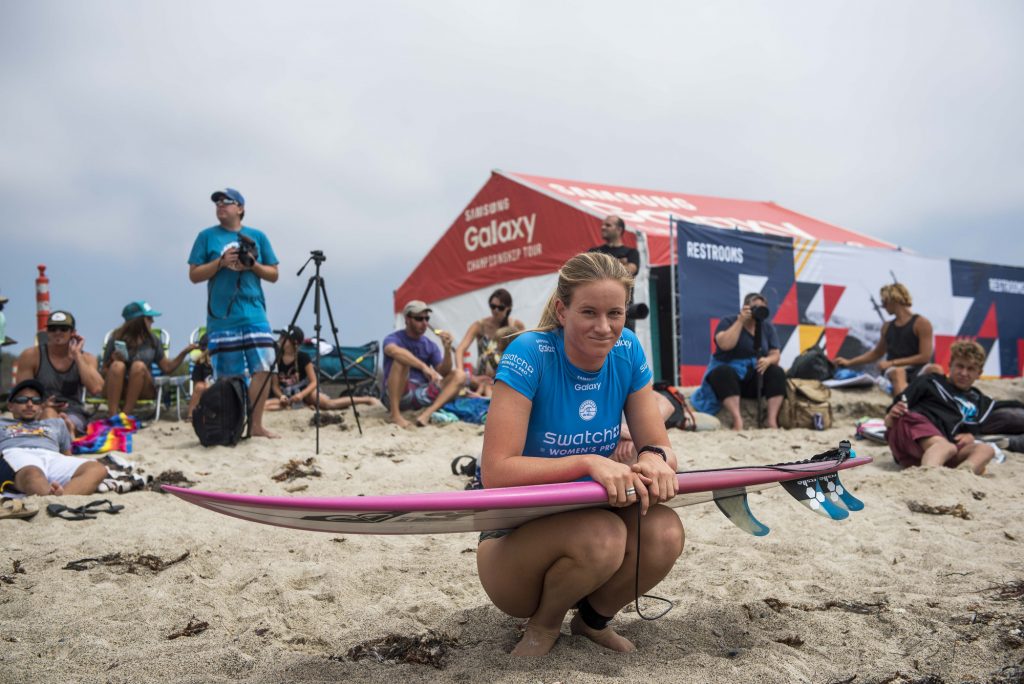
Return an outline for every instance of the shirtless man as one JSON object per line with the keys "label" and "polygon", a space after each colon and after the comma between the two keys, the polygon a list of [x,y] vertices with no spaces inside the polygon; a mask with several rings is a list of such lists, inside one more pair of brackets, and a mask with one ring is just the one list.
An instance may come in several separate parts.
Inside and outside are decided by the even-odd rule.
{"label": "shirtless man", "polygon": [[19,383],[32,378],[41,382],[47,400],[39,418],[63,418],[71,435],[84,434],[88,420],[81,400],[83,387],[91,394],[97,395],[102,392],[104,380],[99,372],[96,356],[84,351],[84,338],[76,332],[74,315],[66,311],[53,311],[48,318],[46,342],[24,350],[20,355],[17,362],[18,371],[16,379]]}

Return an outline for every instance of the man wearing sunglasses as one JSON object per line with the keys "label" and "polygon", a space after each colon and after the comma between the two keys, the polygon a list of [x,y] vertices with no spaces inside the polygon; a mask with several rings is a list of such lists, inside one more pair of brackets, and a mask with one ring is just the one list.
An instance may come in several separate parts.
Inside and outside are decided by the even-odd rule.
{"label": "man wearing sunglasses", "polygon": [[71,437],[64,421],[58,418],[42,418],[45,401],[45,389],[39,381],[30,379],[18,383],[12,390],[7,404],[14,419],[0,418],[0,455],[8,468],[14,472],[14,493],[4,487],[4,494],[19,493],[26,495],[92,494],[107,475],[107,469],[97,461],[70,456],[71,450]]}
{"label": "man wearing sunglasses", "polygon": [[268,321],[262,281],[276,282],[278,278],[278,260],[267,237],[263,232],[241,224],[245,214],[245,201],[240,192],[232,188],[214,191],[210,198],[216,205],[217,225],[204,229],[196,238],[189,259],[189,276],[192,283],[208,282],[207,324],[208,346],[214,379],[234,375],[244,376],[249,383],[252,436],[277,437],[263,426],[262,417],[270,383],[266,381],[273,366],[275,357],[275,339]]}
{"label": "man wearing sunglasses", "polygon": [[403,309],[405,327],[390,334],[383,341],[383,372],[385,380],[384,404],[388,407],[392,422],[404,429],[411,426],[400,413],[404,410],[420,410],[415,419],[418,426],[428,426],[432,414],[455,397],[465,380],[465,373],[453,360],[452,348],[453,338],[449,331],[435,331],[445,347],[443,351],[426,336],[429,326],[431,309],[422,301],[414,300],[407,303]]}
{"label": "man wearing sunglasses", "polygon": [[83,387],[91,394],[101,394],[103,387],[103,377],[99,372],[96,356],[84,351],[84,338],[76,332],[74,315],[66,311],[53,311],[47,319],[46,340],[23,351],[18,358],[16,380],[20,382],[30,379],[38,380],[44,388],[43,394],[48,398],[42,413],[43,418],[62,418],[67,424],[72,436],[84,433],[88,419],[81,401]]}

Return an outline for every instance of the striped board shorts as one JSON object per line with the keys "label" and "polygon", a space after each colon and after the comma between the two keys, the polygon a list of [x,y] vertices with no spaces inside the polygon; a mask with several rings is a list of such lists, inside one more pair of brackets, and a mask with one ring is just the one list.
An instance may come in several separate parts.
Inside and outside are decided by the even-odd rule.
{"label": "striped board shorts", "polygon": [[208,347],[214,379],[227,376],[240,375],[249,380],[254,373],[269,372],[273,367],[276,357],[275,339],[268,324],[260,324],[219,331],[213,331],[208,334]]}

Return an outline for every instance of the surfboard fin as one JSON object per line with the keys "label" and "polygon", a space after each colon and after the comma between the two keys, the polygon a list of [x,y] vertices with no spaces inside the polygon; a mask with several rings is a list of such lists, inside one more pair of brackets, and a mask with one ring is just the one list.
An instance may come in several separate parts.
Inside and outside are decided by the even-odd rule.
{"label": "surfboard fin", "polygon": [[834,502],[831,496],[826,496],[822,489],[820,482],[824,476],[787,481],[781,483],[785,490],[798,501],[814,512],[834,520],[842,520],[849,516],[848,510]]}
{"label": "surfboard fin", "polygon": [[714,501],[718,508],[732,523],[742,530],[756,536],[764,536],[771,532],[769,528],[754,517],[749,508],[747,493],[735,494],[731,493],[725,496],[720,497],[718,492],[714,492]]}
{"label": "surfboard fin", "polygon": [[821,488],[826,497],[836,504],[852,512],[863,510],[864,503],[852,495],[842,484],[837,473],[820,476],[819,480]]}

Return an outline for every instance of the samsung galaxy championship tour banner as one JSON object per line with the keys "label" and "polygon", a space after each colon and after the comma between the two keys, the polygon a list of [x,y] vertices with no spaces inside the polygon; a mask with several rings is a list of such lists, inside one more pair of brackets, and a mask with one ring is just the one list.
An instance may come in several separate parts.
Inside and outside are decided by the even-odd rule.
{"label": "samsung galaxy championship tour banner", "polygon": [[770,319],[779,333],[782,365],[786,369],[800,352],[818,344],[831,356],[852,357],[873,347],[879,339],[882,323],[890,317],[879,305],[879,287],[897,280],[907,286],[913,297],[913,310],[931,319],[935,331],[935,361],[948,367],[950,345],[958,338],[973,338],[984,346],[989,356],[983,374],[990,376],[1019,376],[1024,364],[1024,268],[923,257],[896,250],[853,246],[810,239],[791,238],[717,229],[677,221],[679,314],[680,318],[679,357],[683,385],[698,384],[710,357],[714,329],[721,318],[739,313],[744,294],[755,291],[765,295],[772,313]]}

